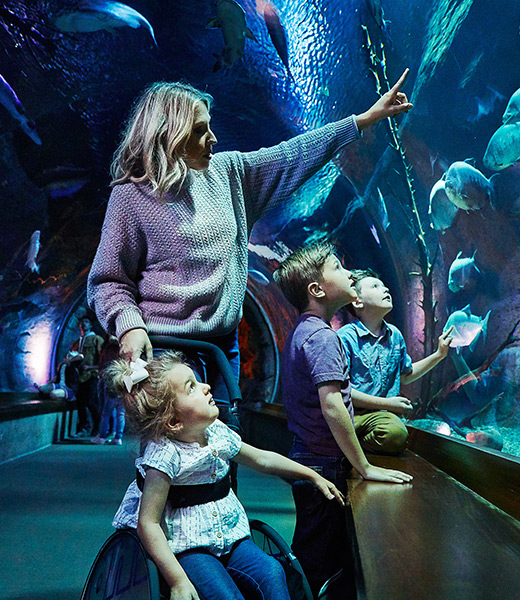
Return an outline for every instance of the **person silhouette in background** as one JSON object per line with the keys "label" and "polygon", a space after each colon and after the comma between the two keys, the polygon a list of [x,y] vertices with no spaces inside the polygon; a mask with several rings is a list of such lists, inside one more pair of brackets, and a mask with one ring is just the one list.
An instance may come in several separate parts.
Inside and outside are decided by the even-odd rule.
{"label": "person silhouette in background", "polygon": [[71,344],[70,351],[80,353],[84,357],[79,364],[79,377],[76,395],[78,410],[78,421],[76,437],[88,437],[92,435],[97,435],[100,421],[100,411],[97,398],[98,370],[98,365],[103,339],[93,331],[93,325],[91,319],[87,316],[83,316],[79,322],[80,337]]}

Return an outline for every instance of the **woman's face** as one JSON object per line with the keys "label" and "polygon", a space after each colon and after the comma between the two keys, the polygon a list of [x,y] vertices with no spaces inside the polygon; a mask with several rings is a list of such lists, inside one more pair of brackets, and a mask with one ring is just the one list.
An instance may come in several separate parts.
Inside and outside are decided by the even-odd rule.
{"label": "woman's face", "polygon": [[195,114],[191,134],[186,144],[185,153],[185,162],[191,169],[198,170],[203,170],[208,168],[212,156],[211,152],[213,144],[217,143],[217,139],[210,127],[210,116],[206,106],[202,102],[198,102],[195,106]]}

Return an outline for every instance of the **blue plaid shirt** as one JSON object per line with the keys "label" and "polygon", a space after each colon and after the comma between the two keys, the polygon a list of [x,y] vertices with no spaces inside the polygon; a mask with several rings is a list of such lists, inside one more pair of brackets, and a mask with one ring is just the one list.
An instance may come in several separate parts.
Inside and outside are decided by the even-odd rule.
{"label": "blue plaid shirt", "polygon": [[[407,352],[405,341],[400,331],[394,326],[384,321],[380,336],[376,336],[359,320],[344,326],[337,331],[345,349],[350,365],[351,386],[356,390],[380,397],[391,397],[400,395],[400,375],[412,373],[412,360]],[[362,414],[369,411],[356,409],[356,413]]]}

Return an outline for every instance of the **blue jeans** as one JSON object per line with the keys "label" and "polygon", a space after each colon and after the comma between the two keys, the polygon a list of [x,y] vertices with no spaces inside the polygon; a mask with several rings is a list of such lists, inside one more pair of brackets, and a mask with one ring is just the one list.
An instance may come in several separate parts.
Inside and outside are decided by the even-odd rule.
{"label": "blue jeans", "polygon": [[[349,589],[354,583],[352,548],[346,524],[345,509],[336,501],[326,499],[323,495],[311,482],[305,480],[292,482],[292,489],[296,510],[296,523],[292,546],[294,552],[300,562],[315,596],[327,579],[343,568],[345,576],[345,600],[354,591]],[[345,457],[335,457],[317,454],[309,450],[299,438],[295,438],[289,457],[293,460],[311,468],[333,483],[347,497],[347,479],[352,467]]]}
{"label": "blue jeans", "polygon": [[108,392],[107,387],[103,380],[100,380],[98,384],[98,392],[99,398],[102,403],[102,409],[101,420],[99,430],[99,436],[106,439],[110,431],[110,417],[114,416],[115,439],[122,439],[125,426],[125,409],[122,401],[118,398],[111,396]]}
{"label": "blue jeans", "polygon": [[201,600],[290,600],[283,568],[278,561],[258,548],[251,539],[247,538],[235,544],[231,552],[221,557],[215,557],[201,548],[189,550],[176,556],[178,560],[190,580],[196,588]]}

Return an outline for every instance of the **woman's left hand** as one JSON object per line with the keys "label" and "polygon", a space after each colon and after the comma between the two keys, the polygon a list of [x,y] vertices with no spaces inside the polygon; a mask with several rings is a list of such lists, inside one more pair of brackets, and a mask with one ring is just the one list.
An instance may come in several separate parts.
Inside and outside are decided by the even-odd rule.
{"label": "woman's left hand", "polygon": [[406,94],[400,91],[409,73],[409,69],[407,67],[395,85],[387,92],[380,97],[372,107],[365,112],[355,117],[358,129],[361,130],[386,118],[394,116],[404,112],[408,112],[413,106],[408,100]]}

